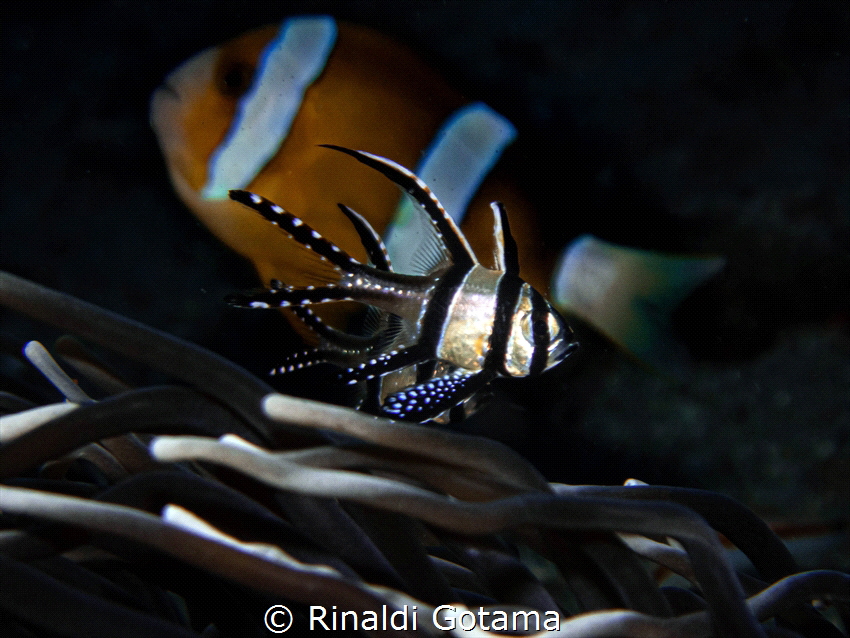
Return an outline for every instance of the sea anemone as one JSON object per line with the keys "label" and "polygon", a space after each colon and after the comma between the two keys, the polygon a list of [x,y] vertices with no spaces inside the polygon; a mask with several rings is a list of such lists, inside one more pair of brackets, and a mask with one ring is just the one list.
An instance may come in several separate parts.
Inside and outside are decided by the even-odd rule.
{"label": "sea anemone", "polygon": [[[490,439],[378,418],[349,409],[278,394],[263,381],[214,353],[74,298],[0,272],[0,303],[166,374],[170,384],[133,389],[82,352],[75,341],[61,340],[55,350],[104,397],[93,401],[38,344],[27,345],[26,356],[67,397],[64,403],[42,406],[8,392],[0,396],[5,415],[0,426],[0,581],[0,623],[9,635],[116,636],[267,636],[285,616],[298,636],[307,631],[316,608],[368,634],[375,628],[364,619],[416,609],[418,622],[398,630],[407,635],[467,635],[470,618],[482,632],[499,617],[548,618],[545,636],[831,636],[849,625],[850,576],[836,571],[799,572],[792,556],[764,522],[734,499],[707,491],[640,484],[610,487],[551,484],[514,451]],[[759,577],[740,575],[731,566],[718,531],[750,559]],[[447,630],[449,606],[467,624]],[[679,586],[657,584],[660,573],[680,576]],[[831,610],[831,621],[812,604]]]}

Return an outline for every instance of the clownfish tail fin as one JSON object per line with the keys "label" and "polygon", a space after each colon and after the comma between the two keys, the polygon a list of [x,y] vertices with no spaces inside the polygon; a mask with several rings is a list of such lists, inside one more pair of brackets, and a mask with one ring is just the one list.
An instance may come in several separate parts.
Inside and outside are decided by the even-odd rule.
{"label": "clownfish tail fin", "polygon": [[687,350],[674,336],[671,316],[676,307],[701,284],[722,270],[726,259],[716,256],[680,256],[616,245],[586,234],[572,242],[563,252],[555,269],[551,289],[552,301],[560,311],[582,319],[604,334],[626,351],[655,370],[674,377],[686,375],[691,363]]}
{"label": "clownfish tail fin", "polygon": [[314,252],[322,258],[346,272],[353,273],[359,272],[363,265],[297,217],[286,211],[281,207],[261,196],[244,190],[232,190],[228,192],[231,199],[251,208],[292,238]]}

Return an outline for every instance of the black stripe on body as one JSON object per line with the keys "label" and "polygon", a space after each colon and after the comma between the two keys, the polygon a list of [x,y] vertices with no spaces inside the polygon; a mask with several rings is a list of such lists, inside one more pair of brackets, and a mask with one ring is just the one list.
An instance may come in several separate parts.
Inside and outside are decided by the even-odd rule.
{"label": "black stripe on body", "polygon": [[396,163],[375,155],[338,146],[322,144],[321,146],[345,153],[383,174],[411,195],[430,217],[437,228],[454,264],[463,267],[469,267],[477,263],[477,259],[455,223],[449,216],[427,185],[412,172]]}
{"label": "black stripe on body", "polygon": [[505,366],[507,354],[507,346],[513,319],[523,282],[518,276],[507,274],[500,279],[497,291],[497,299],[496,314],[492,333],[490,337],[489,348],[485,362],[485,367],[492,370],[497,370],[505,376],[511,376]]}
{"label": "black stripe on body", "polygon": [[453,295],[457,293],[465,275],[464,269],[454,267],[445,272],[427,303],[424,313],[421,319],[416,343],[399,351],[373,356],[369,361],[350,368],[341,374],[341,378],[347,379],[349,383],[365,380],[413,365],[420,364],[436,359]]}
{"label": "black stripe on body", "polygon": [[416,382],[421,383],[425,382],[434,377],[436,374],[438,364],[438,360],[428,360],[417,365],[416,372]]}
{"label": "black stripe on body", "polygon": [[548,357],[548,349],[551,339],[548,322],[549,306],[541,294],[532,288],[532,326],[533,348],[532,357],[530,367],[530,375],[539,375],[545,370]]}
{"label": "black stripe on body", "polygon": [[455,265],[445,272],[440,279],[427,303],[426,309],[422,318],[418,338],[418,345],[428,354],[422,359],[436,359],[442,343],[448,319],[448,315],[455,295],[457,295],[471,268],[463,268]]}

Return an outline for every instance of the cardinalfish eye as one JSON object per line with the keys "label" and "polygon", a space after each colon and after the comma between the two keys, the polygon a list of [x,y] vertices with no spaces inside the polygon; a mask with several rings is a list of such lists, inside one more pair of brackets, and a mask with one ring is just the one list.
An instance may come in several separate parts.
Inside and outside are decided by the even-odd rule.
{"label": "cardinalfish eye", "polygon": [[523,283],[514,310],[510,328],[508,334],[502,373],[514,377],[521,377],[538,374],[553,367],[562,361],[577,348],[572,332],[563,318],[541,295],[527,284]]}

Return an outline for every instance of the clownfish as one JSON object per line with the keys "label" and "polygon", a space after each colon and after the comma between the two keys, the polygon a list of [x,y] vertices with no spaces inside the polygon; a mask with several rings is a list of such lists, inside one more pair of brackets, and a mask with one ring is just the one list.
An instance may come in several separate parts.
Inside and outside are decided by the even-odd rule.
{"label": "clownfish", "polygon": [[[566,248],[557,261],[545,247],[533,207],[497,165],[501,154],[517,135],[512,124],[485,104],[466,100],[406,47],[370,29],[321,16],[299,16],[245,34],[225,44],[199,53],[172,72],[152,97],[151,118],[177,194],[217,237],[253,263],[262,282],[281,281],[296,288],[326,283],[328,273],[315,252],[277,232],[262,216],[229,198],[230,190],[247,190],[297,214],[304,223],[363,264],[370,255],[355,225],[337,203],[365,213],[371,228],[384,240],[395,274],[423,273],[415,259],[422,253],[416,248],[430,236],[429,221],[380,174],[319,146],[325,144],[362,150],[412,168],[439,200],[485,268],[499,269],[500,249],[494,239],[491,202],[502,202],[515,237],[520,277],[564,313],[582,318],[645,362],[667,369],[681,354],[668,346],[665,328],[671,311],[689,292],[723,265],[720,259],[678,259],[616,246],[587,235]],[[328,312],[321,308],[322,322],[339,326],[351,309]],[[292,323],[313,343],[315,331],[304,329],[304,311]]]}
{"label": "clownfish", "polygon": [[[562,361],[579,346],[561,315],[532,287],[519,277],[519,261],[504,205],[495,201],[492,206],[496,267],[491,269],[481,265],[465,237],[423,180],[397,163],[370,153],[328,146],[351,156],[388,177],[410,195],[422,213],[431,237],[420,242],[419,274],[395,274],[385,244],[366,219],[342,203],[340,207],[358,233],[373,265],[366,265],[353,258],[293,214],[257,194],[239,190],[230,190],[229,197],[260,213],[261,217],[332,265],[337,274],[336,280],[319,286],[293,287],[274,280],[270,289],[252,294],[232,295],[227,302],[245,308],[300,307],[299,316],[320,336],[322,346],[297,356],[279,369],[283,372],[326,361],[346,368],[341,377],[353,385],[417,367],[416,382],[390,393],[375,384],[373,400],[386,417],[417,421],[436,418],[462,405],[497,376],[520,377],[539,375]],[[357,301],[382,310],[386,319],[372,335],[352,335],[335,330],[310,313],[302,312],[306,306],[342,300]]]}

